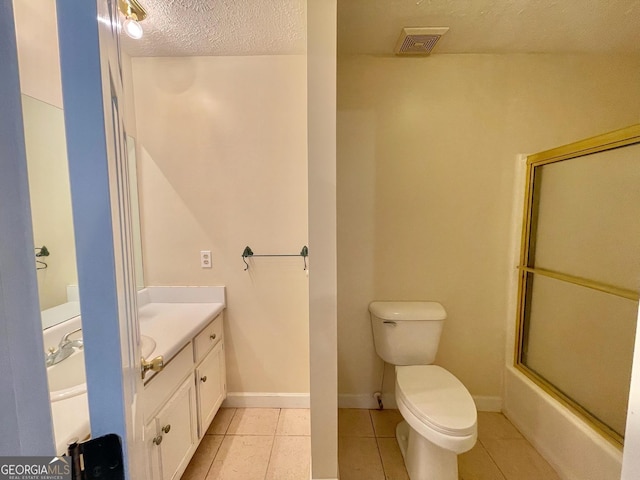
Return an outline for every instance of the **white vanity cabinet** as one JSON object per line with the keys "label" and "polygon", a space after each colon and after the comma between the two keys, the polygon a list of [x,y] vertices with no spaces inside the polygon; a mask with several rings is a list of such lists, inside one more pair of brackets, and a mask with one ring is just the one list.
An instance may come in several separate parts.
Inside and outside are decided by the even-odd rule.
{"label": "white vanity cabinet", "polygon": [[196,376],[198,407],[198,424],[199,438],[202,438],[214,417],[226,395],[225,373],[224,346],[223,342],[219,341],[209,353],[205,357],[196,369]]}
{"label": "white vanity cabinet", "polygon": [[187,378],[178,390],[162,408],[150,423],[147,428],[152,446],[152,456],[155,464],[153,469],[157,471],[160,466],[160,475],[154,478],[165,480],[172,480],[178,478],[186,468],[197,444],[195,401],[195,388],[191,379]]}
{"label": "white vanity cabinet", "polygon": [[199,443],[226,396],[226,380],[223,331],[223,314],[221,313],[191,340],[180,352],[167,362],[164,370],[155,374],[145,385],[142,402],[145,421],[145,446],[148,457],[148,476],[150,480],[177,480],[184,472]]}

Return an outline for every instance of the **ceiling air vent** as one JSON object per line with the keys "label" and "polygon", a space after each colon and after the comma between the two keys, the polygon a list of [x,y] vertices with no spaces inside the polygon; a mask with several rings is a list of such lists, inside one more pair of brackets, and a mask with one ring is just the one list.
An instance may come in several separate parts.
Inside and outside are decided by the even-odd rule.
{"label": "ceiling air vent", "polygon": [[396,45],[395,51],[396,55],[429,55],[437,43],[441,36],[445,34],[449,29],[448,27],[405,27],[400,36]]}

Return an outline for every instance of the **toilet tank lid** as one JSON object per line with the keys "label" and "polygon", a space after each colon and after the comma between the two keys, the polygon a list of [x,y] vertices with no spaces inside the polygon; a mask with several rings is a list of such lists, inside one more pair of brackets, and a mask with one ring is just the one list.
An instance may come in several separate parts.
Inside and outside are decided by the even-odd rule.
{"label": "toilet tank lid", "polygon": [[446,312],[444,308],[440,303],[434,302],[397,302],[375,301],[369,304],[369,311],[377,317],[386,320],[406,321],[413,320],[431,320],[433,321],[446,319]]}

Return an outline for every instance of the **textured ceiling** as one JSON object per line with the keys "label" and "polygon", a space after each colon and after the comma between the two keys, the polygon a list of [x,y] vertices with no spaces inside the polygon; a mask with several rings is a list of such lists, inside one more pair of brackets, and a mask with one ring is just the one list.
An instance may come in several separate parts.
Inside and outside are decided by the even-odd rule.
{"label": "textured ceiling", "polygon": [[435,53],[640,53],[640,0],[382,0],[338,0],[338,41],[340,54],[390,54],[403,26],[449,26],[450,30],[434,48]]}
{"label": "textured ceiling", "polygon": [[179,56],[236,55],[300,54],[306,52],[306,0],[139,0],[149,15],[141,24],[145,30],[142,40],[132,40],[123,34],[123,49],[132,56]]}
{"label": "textured ceiling", "polygon": [[[640,0],[338,0],[338,47],[341,54],[391,55],[401,29],[406,26],[449,26],[450,30],[436,46],[434,53],[640,53]],[[249,55],[280,54],[300,54],[306,51],[306,0],[139,0],[148,12],[148,17],[142,24],[146,33],[142,40],[134,41],[123,35],[123,47],[132,56]]]}

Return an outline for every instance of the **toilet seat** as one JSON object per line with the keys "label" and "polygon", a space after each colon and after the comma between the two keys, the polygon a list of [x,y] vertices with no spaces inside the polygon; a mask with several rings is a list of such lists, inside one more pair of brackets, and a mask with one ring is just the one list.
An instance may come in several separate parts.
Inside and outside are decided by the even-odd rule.
{"label": "toilet seat", "polygon": [[456,377],[446,370],[435,365],[396,366],[396,399],[402,415],[412,428],[435,443],[445,448],[460,453],[472,448],[477,436],[477,413],[474,401],[465,387]]}

